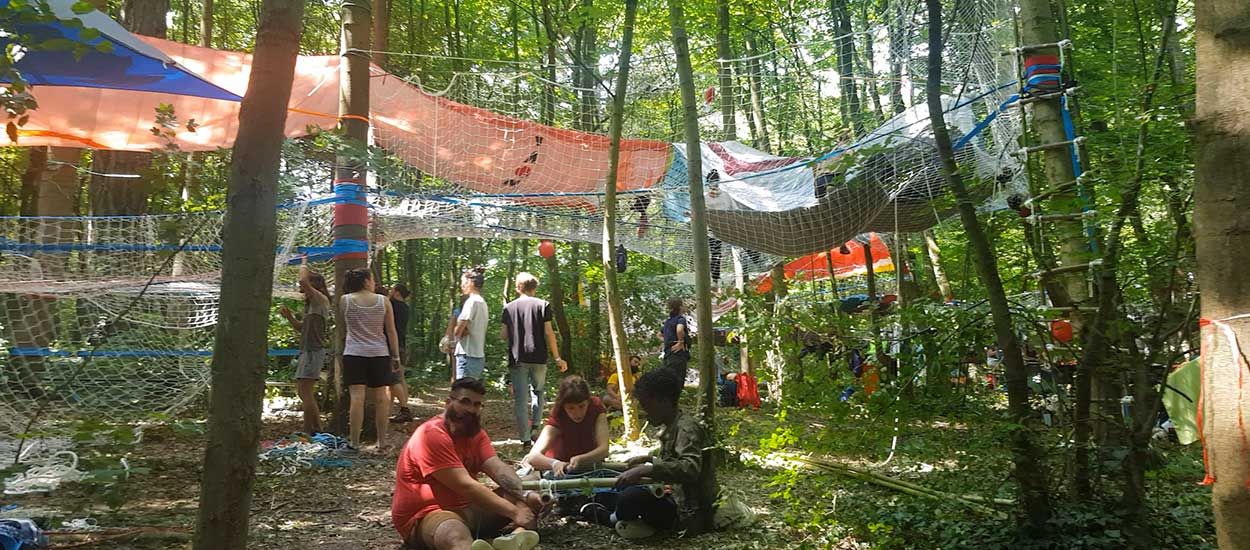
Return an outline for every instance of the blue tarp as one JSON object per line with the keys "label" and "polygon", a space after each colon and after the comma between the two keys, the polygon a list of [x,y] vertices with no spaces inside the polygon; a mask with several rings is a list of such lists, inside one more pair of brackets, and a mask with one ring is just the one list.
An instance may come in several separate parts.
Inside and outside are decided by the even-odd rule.
{"label": "blue tarp", "polygon": [[[80,15],[72,12],[73,0],[47,0],[55,16],[62,20],[78,19],[84,27],[98,30],[100,35],[87,40],[80,39],[83,30],[62,22],[16,25],[16,34],[32,36],[38,41],[63,38],[92,47],[79,59],[75,59],[74,52],[67,50],[43,51],[27,51],[15,66],[31,85],[83,87],[166,93],[240,102],[240,97],[209,82],[179,65],[155,48],[140,40],[102,12],[94,11]],[[105,41],[113,46],[106,54],[95,47]],[[0,47],[7,47],[11,41],[0,36]],[[9,8],[9,0],[0,0],[0,10]]]}

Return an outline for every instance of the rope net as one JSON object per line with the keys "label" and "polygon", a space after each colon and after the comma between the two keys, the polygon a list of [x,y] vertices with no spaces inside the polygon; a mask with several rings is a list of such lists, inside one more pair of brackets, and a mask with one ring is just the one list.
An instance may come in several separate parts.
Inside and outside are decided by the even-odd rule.
{"label": "rope net", "polygon": [[[866,232],[907,232],[930,228],[950,213],[923,100],[926,48],[921,5],[898,3],[887,23],[841,37],[827,37],[825,14],[795,14],[788,42],[764,34],[750,54],[695,69],[705,104],[700,112],[701,135],[729,137],[701,145],[715,280],[733,281],[735,247],[745,272],[758,274],[779,261],[836,248]],[[145,217],[0,218],[0,400],[16,417],[46,423],[81,415],[122,422],[179,409],[204,389],[218,303],[223,213],[199,212]],[[615,69],[609,60],[587,68],[568,61],[549,68],[521,63],[457,60],[453,63],[430,63],[407,81],[376,68],[371,84],[371,138],[383,157],[367,187],[371,220],[369,248],[420,238],[540,238],[601,243],[608,148],[605,106]],[[1009,1],[968,0],[948,15],[943,102],[961,166],[976,177],[978,193],[991,207],[1008,195],[1026,193],[1022,167],[1013,155],[1022,126],[1018,110],[1011,107],[1020,82],[1014,56],[1000,55],[1013,45]],[[680,141],[680,108],[670,50],[658,47],[637,56],[628,94],[616,220],[620,245],[687,270],[692,267],[686,149]],[[293,293],[298,258],[307,254],[322,273],[332,272],[329,259],[345,251],[330,238],[333,203],[343,200],[327,183],[310,176],[299,197],[281,208],[274,285],[279,293]],[[849,45],[855,50],[852,76],[838,74],[838,52]],[[720,109],[722,94],[733,96],[735,127],[724,129]],[[11,422],[0,429],[11,436],[26,422]],[[722,73],[733,86],[717,91]]]}

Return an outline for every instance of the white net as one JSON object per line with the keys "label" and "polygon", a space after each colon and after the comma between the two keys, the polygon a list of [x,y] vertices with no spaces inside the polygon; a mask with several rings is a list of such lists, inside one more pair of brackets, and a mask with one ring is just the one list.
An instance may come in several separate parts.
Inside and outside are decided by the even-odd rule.
{"label": "white net", "polygon": [[[844,37],[827,37],[823,14],[794,14],[793,31],[785,40],[771,37],[747,55],[700,68],[697,79],[706,101],[700,119],[703,135],[733,137],[701,145],[715,279],[733,281],[729,246],[738,247],[745,272],[760,272],[782,259],[833,249],[865,232],[907,232],[931,227],[949,213],[922,95],[926,52],[920,3],[897,5],[887,23]],[[158,216],[0,219],[0,401],[19,418],[59,419],[90,415],[120,421],[180,408],[204,389],[218,301],[222,214],[209,212]],[[570,62],[559,65],[553,81],[539,66],[484,62],[460,62],[452,69],[431,67],[409,82],[382,73],[371,79],[373,143],[389,155],[371,188],[371,247],[421,237],[542,238],[600,243],[603,220],[602,190],[607,175],[606,88]],[[693,265],[684,146],[678,144],[680,110],[670,52],[662,48],[639,53],[630,86],[617,211],[618,238],[624,247],[688,270]],[[961,165],[976,177],[981,198],[1024,192],[1022,168],[1012,155],[1021,130],[1018,111],[1009,107],[1018,83],[1014,57],[1000,55],[1012,46],[1009,1],[967,0],[948,15],[943,101]],[[321,194],[281,209],[275,288],[289,293],[295,278],[292,260],[307,252],[332,256],[330,196],[325,182],[309,181]],[[717,75],[729,72],[736,124],[729,132],[722,128]],[[840,38],[857,47],[854,78],[841,79],[836,64]],[[606,62],[592,70],[609,83],[616,69]],[[581,70],[580,87],[561,86]]]}

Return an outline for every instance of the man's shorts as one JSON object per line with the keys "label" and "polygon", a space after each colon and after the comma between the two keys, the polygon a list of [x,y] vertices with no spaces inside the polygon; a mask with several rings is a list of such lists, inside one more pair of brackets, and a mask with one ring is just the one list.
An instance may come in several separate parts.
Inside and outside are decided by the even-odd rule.
{"label": "man's shorts", "polygon": [[343,384],[348,386],[357,385],[365,385],[370,388],[386,387],[390,386],[392,377],[391,360],[389,356],[364,357],[349,355],[344,355],[342,360],[343,370]]}
{"label": "man's shorts", "polygon": [[320,378],[320,374],[326,362],[327,351],[324,349],[301,351],[299,355],[294,379],[311,379],[316,380]]}
{"label": "man's shorts", "polygon": [[451,511],[441,509],[431,512],[415,522],[414,528],[408,534],[403,534],[406,545],[410,548],[422,550],[434,548],[434,537],[440,525],[447,521],[459,521],[465,524],[472,537],[490,540],[501,533],[502,528],[509,522],[507,518],[486,514],[471,508],[464,508]]}
{"label": "man's shorts", "polygon": [[456,357],[456,379],[469,377],[481,380],[484,371],[485,361],[485,357],[470,357],[466,355],[458,354]]}

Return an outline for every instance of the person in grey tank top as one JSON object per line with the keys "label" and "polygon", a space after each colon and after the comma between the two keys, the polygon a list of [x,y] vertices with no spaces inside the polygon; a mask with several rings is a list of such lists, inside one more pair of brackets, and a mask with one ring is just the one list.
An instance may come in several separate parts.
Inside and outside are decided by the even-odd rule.
{"label": "person in grey tank top", "polygon": [[392,307],[387,298],[376,293],[371,272],[367,268],[349,270],[345,275],[343,293],[339,302],[339,318],[345,329],[346,338],[343,353],[343,383],[348,386],[350,397],[349,422],[349,443],[359,449],[366,394],[375,407],[375,424],[378,436],[377,444],[363,451],[382,453],[386,451],[387,411],[390,400],[388,389],[395,372],[401,367],[400,354]]}
{"label": "person in grey tank top", "polygon": [[306,434],[321,432],[320,413],[316,398],[316,385],[326,361],[325,341],[330,314],[330,301],[325,279],[322,275],[308,269],[305,257],[300,265],[298,286],[305,299],[302,317],[297,318],[285,304],[280,309],[281,314],[300,335],[300,352],[294,377],[303,411],[303,428]]}

